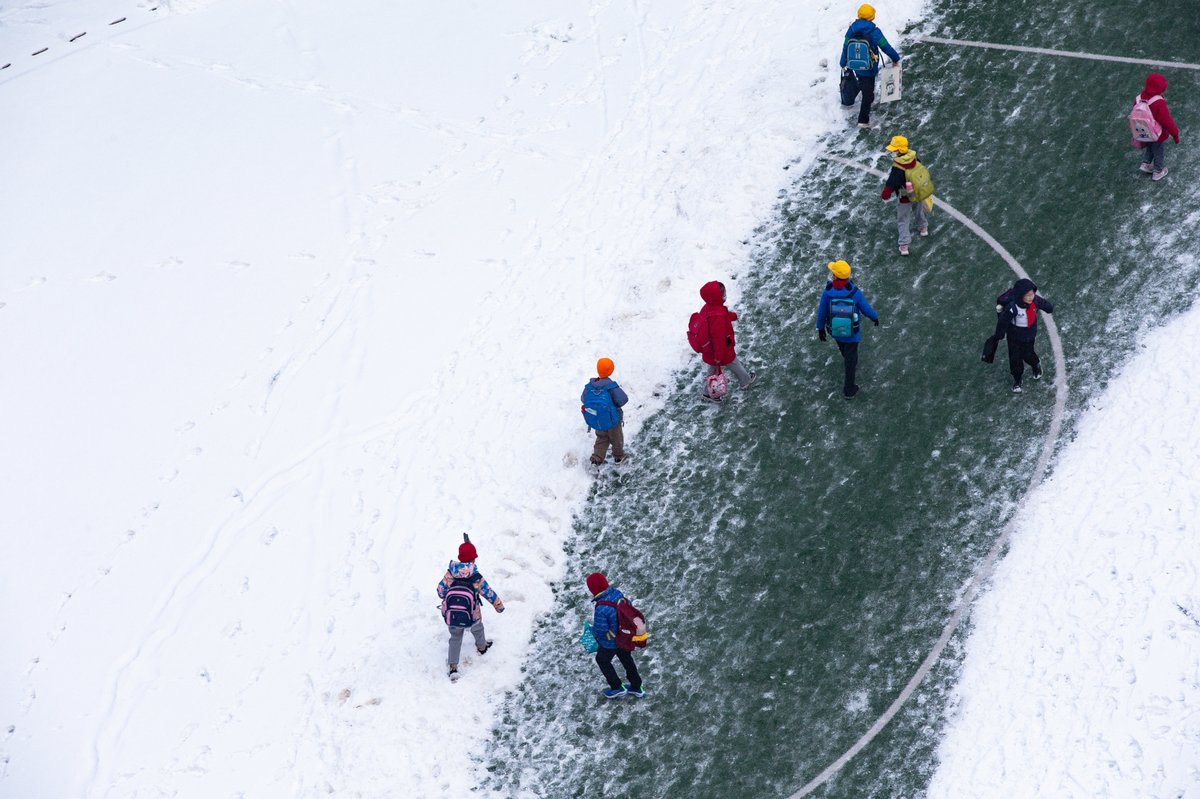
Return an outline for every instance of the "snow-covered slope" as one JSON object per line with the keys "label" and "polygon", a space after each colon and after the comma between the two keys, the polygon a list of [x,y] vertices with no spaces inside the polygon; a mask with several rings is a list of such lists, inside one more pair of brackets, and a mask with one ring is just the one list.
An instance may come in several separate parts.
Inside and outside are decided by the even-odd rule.
{"label": "snow-covered slope", "polygon": [[[467,748],[442,744],[446,729],[487,726],[504,689],[517,685],[528,633],[562,567],[561,542],[589,484],[574,462],[588,444],[573,401],[598,356],[609,355],[633,400],[628,431],[633,447],[657,386],[688,356],[682,332],[700,283],[744,268],[746,239],[790,176],[779,165],[811,151],[820,133],[844,125],[827,66],[853,10],[769,2],[416,4],[373,1],[129,2],[9,3],[2,18],[16,56],[0,78],[0,159],[7,189],[0,195],[0,370],[4,376],[0,499],[5,510],[1,579],[6,643],[0,666],[4,796],[247,795],[461,795],[474,781]],[[444,636],[432,589],[464,530],[472,531],[483,569],[509,607],[487,621],[497,645],[484,664],[468,657],[458,686],[444,680]],[[889,9],[894,29],[919,6],[911,0]],[[52,49],[34,58],[23,54],[42,40]]]}

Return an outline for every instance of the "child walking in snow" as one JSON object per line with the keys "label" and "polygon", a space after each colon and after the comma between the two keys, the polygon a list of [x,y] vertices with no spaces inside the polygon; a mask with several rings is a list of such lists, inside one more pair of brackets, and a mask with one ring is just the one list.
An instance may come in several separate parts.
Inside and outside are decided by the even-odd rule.
{"label": "child walking in snow", "polygon": [[870,4],[863,4],[858,10],[856,19],[849,27],[845,35],[838,65],[852,73],[856,82],[853,87],[848,86],[842,98],[843,105],[852,105],[855,95],[861,92],[861,103],[858,118],[858,128],[870,129],[870,111],[874,98],[874,89],[881,62],[880,50],[887,54],[893,62],[900,62],[901,56],[888,42],[882,31],[874,23],[876,12]]}
{"label": "child walking in snow", "polygon": [[[595,571],[586,578],[586,584],[595,605],[592,627],[592,633],[598,646],[595,657],[596,662],[609,686],[603,693],[606,698],[613,699],[628,695],[640,698],[644,696],[642,681],[631,652],[617,646],[618,625],[617,605],[628,601],[620,590],[610,586],[604,574]],[[628,683],[624,684],[618,678],[612,660],[615,656],[620,662],[624,669]]]}
{"label": "child walking in snow", "polygon": [[1153,181],[1160,181],[1169,171],[1165,165],[1165,143],[1168,137],[1179,145],[1179,131],[1171,116],[1166,101],[1162,96],[1167,87],[1167,79],[1159,73],[1150,73],[1146,79],[1143,91],[1136,97],[1130,116],[1130,123],[1133,136],[1132,145],[1143,150],[1143,157],[1139,168],[1142,173],[1150,173]]}
{"label": "child walking in snow", "polygon": [[893,137],[886,149],[894,154],[892,168],[884,185],[881,196],[884,201],[889,200],[894,192],[898,196],[897,219],[899,252],[903,256],[909,255],[912,237],[911,226],[915,222],[919,236],[928,236],[927,212],[932,208],[934,187],[926,167],[918,161],[916,151],[909,149],[907,137],[897,135]]}
{"label": "child walking in snow", "polygon": [[1030,364],[1034,379],[1040,379],[1042,375],[1040,360],[1034,349],[1037,326],[1037,312],[1053,313],[1053,306],[1049,301],[1037,294],[1037,286],[1025,277],[1016,281],[1012,289],[997,298],[997,325],[994,334],[985,341],[982,360],[992,364],[1000,339],[1007,339],[1010,372],[1013,378],[1012,393],[1021,393],[1024,364]]}
{"label": "child walking in snow", "polygon": [[875,326],[879,326],[879,317],[859,288],[850,281],[851,268],[847,261],[829,262],[827,267],[833,277],[826,285],[820,299],[817,311],[816,324],[819,340],[823,342],[827,341],[827,331],[833,335],[844,361],[844,373],[843,394],[846,399],[853,399],[859,392],[856,377],[858,358],[858,345],[861,340],[860,319],[865,316],[873,321]]}
{"label": "child walking in snow", "polygon": [[[732,323],[738,319],[738,315],[725,307],[726,292],[724,285],[717,281],[710,281],[700,288],[700,295],[705,303],[700,311],[692,315],[689,325],[688,338],[693,349],[702,355],[702,360],[710,366],[708,375],[719,375],[722,367],[728,367],[738,380],[743,390],[749,388],[757,379],[737,360],[735,336]],[[705,396],[710,399],[722,399],[713,394],[710,387],[713,381],[709,379],[706,383]]]}
{"label": "child walking in snow", "polygon": [[458,559],[450,562],[445,574],[437,586],[437,594],[442,600],[441,611],[449,632],[448,659],[449,677],[454,682],[458,677],[458,665],[464,632],[469,629],[473,636],[477,652],[483,656],[493,643],[486,639],[482,619],[480,596],[490,602],[498,613],[505,611],[503,603],[478,570],[475,563],[477,552],[475,546],[469,542],[464,542],[458,549]]}
{"label": "child walking in snow", "polygon": [[611,444],[614,463],[621,464],[625,457],[623,437],[623,407],[628,401],[627,395],[617,382],[610,378],[616,366],[610,358],[600,358],[597,362],[597,377],[590,380],[583,390],[581,396],[581,409],[585,422],[596,434],[595,446],[590,461],[593,466],[600,466],[604,461]]}

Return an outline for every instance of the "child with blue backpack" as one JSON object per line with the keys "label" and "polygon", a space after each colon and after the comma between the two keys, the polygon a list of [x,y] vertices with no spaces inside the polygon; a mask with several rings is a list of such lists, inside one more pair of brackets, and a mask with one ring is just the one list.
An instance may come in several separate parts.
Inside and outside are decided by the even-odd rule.
{"label": "child with blue backpack", "polygon": [[856,93],[861,92],[862,97],[858,120],[858,128],[870,128],[870,109],[874,99],[875,80],[880,68],[880,49],[895,62],[900,62],[901,56],[888,42],[882,31],[874,25],[875,10],[871,5],[865,4],[858,9],[857,18],[849,27],[845,36],[839,62],[844,71],[852,72],[857,82],[857,92],[849,90],[843,92],[842,103],[851,106]]}
{"label": "child with blue backpack", "polygon": [[612,448],[614,463],[621,464],[625,458],[623,435],[623,407],[628,401],[628,396],[615,380],[610,379],[615,367],[611,359],[604,357],[597,361],[597,377],[590,380],[581,393],[581,411],[588,428],[596,432],[596,441],[590,461],[592,465],[599,466],[605,461],[610,444]]}
{"label": "child with blue backpack", "polygon": [[846,399],[853,399],[860,390],[855,381],[858,358],[858,346],[861,340],[860,317],[865,316],[873,321],[875,326],[879,326],[879,317],[859,288],[850,281],[852,270],[847,261],[840,260],[829,263],[827,267],[833,277],[826,285],[818,305],[816,323],[819,341],[827,341],[827,332],[834,337],[844,362],[844,377],[843,394]]}
{"label": "child with blue backpack", "polygon": [[469,629],[473,636],[477,651],[482,656],[492,647],[492,642],[486,639],[482,618],[480,596],[490,602],[498,613],[504,613],[504,604],[479,572],[475,563],[477,552],[475,546],[468,541],[460,545],[457,560],[450,561],[446,572],[436,589],[438,595],[442,600],[441,611],[449,632],[448,658],[449,676],[452,682],[458,680],[458,665],[464,632]]}

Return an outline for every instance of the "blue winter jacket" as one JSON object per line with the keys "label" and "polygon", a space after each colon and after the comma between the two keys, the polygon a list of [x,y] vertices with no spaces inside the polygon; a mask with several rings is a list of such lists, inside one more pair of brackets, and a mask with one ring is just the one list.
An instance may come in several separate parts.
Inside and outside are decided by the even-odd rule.
{"label": "blue winter jacket", "polygon": [[620,387],[618,383],[610,378],[593,378],[584,388],[581,394],[581,403],[586,403],[587,398],[587,394],[590,388],[595,387],[608,390],[615,406],[618,408],[618,419],[623,420],[623,407],[628,401],[628,396]]}
{"label": "blue winter jacket", "polygon": [[[856,308],[860,316],[878,322],[878,315],[869,303],[863,294],[853,282],[848,282],[845,288],[840,289],[834,288],[832,280],[826,286],[820,299],[817,311],[816,326],[817,331],[829,329],[830,299],[853,297]],[[850,337],[834,337],[837,341],[845,343],[858,343],[861,339],[861,330],[856,330]]]}
{"label": "blue winter jacket", "polygon": [[871,20],[859,19],[849,26],[844,41],[839,62],[841,67],[845,68],[847,64],[847,46],[851,38],[862,38],[868,41],[872,54],[876,56],[869,71],[855,73],[864,76],[874,76],[878,73],[880,65],[879,52],[881,48],[895,63],[900,61],[901,57],[888,42],[882,31]]}
{"label": "blue winter jacket", "polygon": [[[605,649],[616,649],[617,621],[617,613],[615,608],[597,604],[594,609],[594,616],[592,626],[592,632],[599,646]],[[593,598],[592,602],[609,601],[615,603],[624,598],[622,593],[616,588],[611,586]]]}

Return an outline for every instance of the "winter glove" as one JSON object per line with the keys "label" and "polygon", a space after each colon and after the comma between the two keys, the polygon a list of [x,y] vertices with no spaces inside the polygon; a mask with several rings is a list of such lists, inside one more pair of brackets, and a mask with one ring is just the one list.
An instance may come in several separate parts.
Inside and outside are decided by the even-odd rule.
{"label": "winter glove", "polygon": [[890,199],[892,192],[891,188],[885,185],[882,192],[881,197],[884,201]]}
{"label": "winter glove", "polygon": [[823,342],[827,341],[826,332],[824,329],[819,329],[818,334],[819,340]]}
{"label": "winter glove", "polygon": [[873,322],[874,326],[878,327],[880,325],[880,321],[878,317],[873,320]]}
{"label": "winter glove", "polygon": [[1179,143],[1179,137],[1176,133],[1173,136],[1174,143],[1178,145]]}

